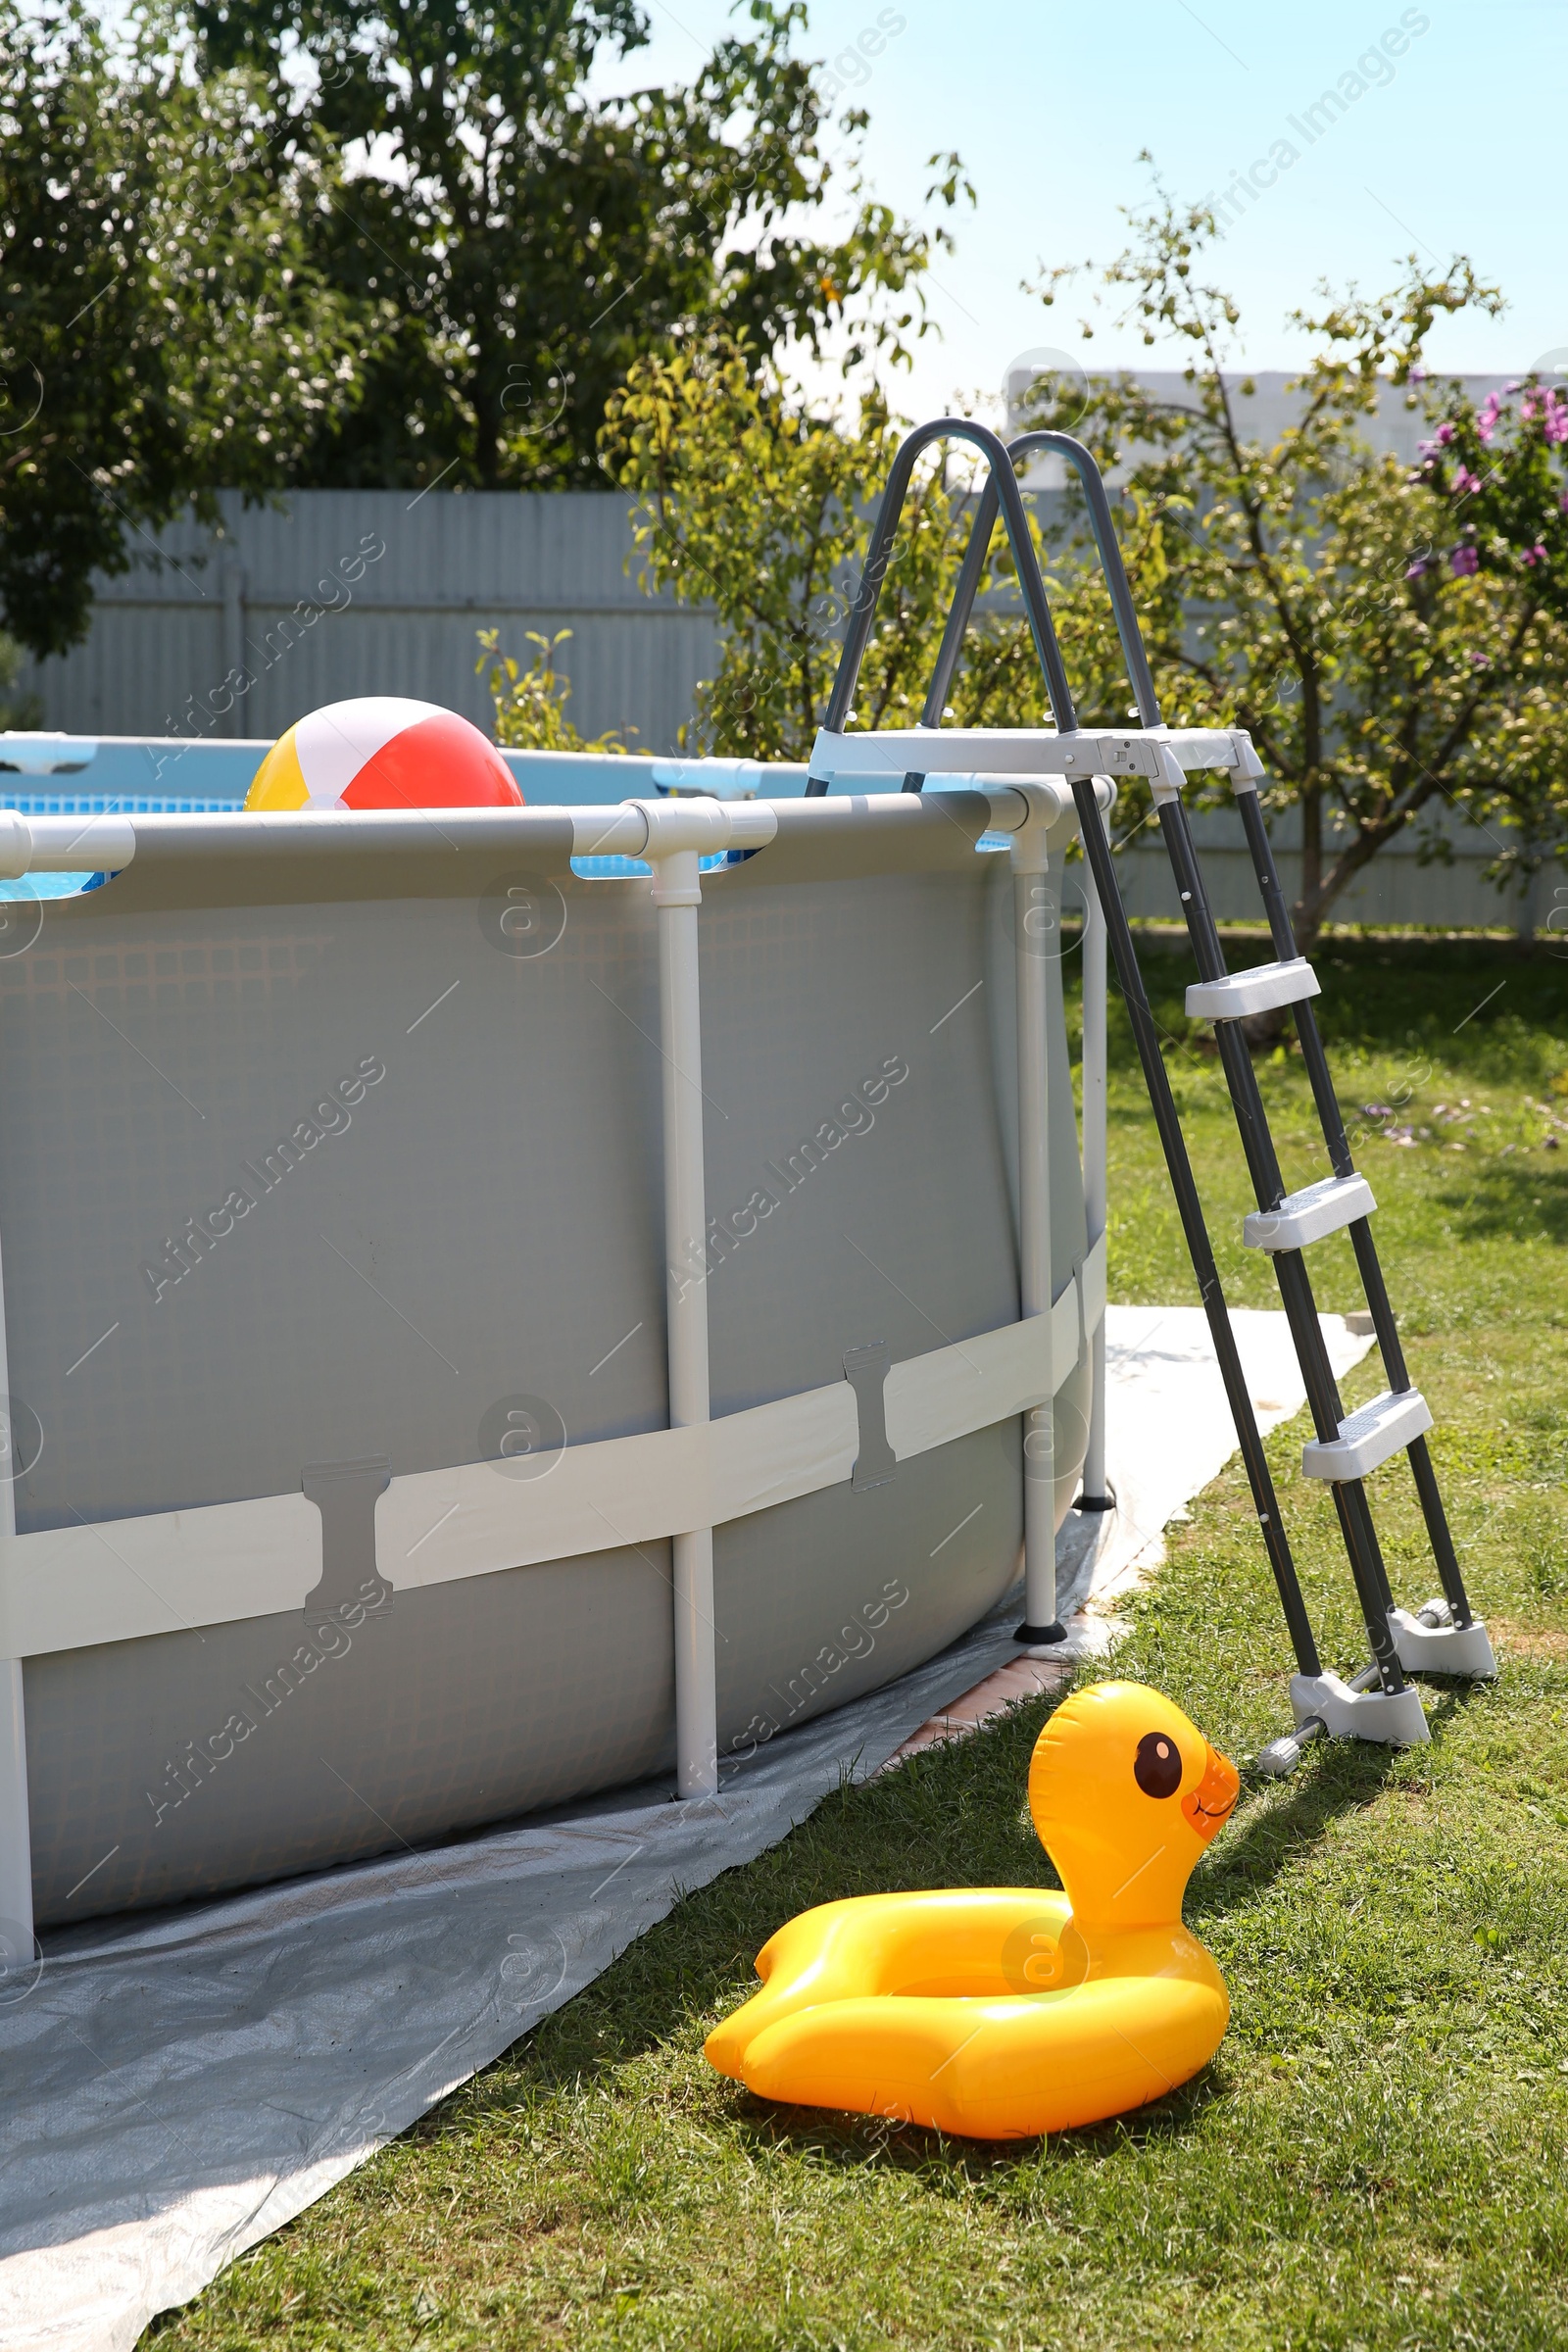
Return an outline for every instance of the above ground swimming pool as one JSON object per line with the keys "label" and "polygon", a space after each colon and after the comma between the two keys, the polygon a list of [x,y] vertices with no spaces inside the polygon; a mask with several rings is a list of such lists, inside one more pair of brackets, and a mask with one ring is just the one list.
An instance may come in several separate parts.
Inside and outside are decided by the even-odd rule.
{"label": "above ground swimming pool", "polygon": [[[711,1788],[721,1760],[896,1676],[952,1641],[1015,1583],[1031,1512],[1039,1576],[1088,1446],[1104,1258],[1087,1219],[1060,990],[1059,878],[1073,824],[1047,793],[987,780],[987,790],[353,816],[100,812],[90,834],[104,887],[81,892],[86,847],[64,810],[0,817],[12,876],[75,862],[74,896],[17,908],[0,943],[5,1124],[0,1129],[0,1240],[13,1531],[0,1534],[7,1740],[0,1747],[0,1908],[16,1936],[49,1926],[342,1863],[671,1772],[684,1794]],[[605,856],[651,865],[615,879],[573,867]]]}

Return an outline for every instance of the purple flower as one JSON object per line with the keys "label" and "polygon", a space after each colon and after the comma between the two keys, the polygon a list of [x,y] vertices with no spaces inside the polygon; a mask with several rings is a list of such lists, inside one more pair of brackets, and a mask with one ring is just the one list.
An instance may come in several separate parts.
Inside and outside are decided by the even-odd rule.
{"label": "purple flower", "polygon": [[1481,477],[1471,472],[1462,465],[1456,469],[1453,486],[1456,495],[1467,496],[1481,487]]}
{"label": "purple flower", "polygon": [[1568,491],[1564,491],[1559,499],[1559,509],[1566,515],[1568,515]]}
{"label": "purple flower", "polygon": [[1528,565],[1546,563],[1546,550],[1543,543],[1538,542],[1534,547],[1524,553],[1523,561]]}
{"label": "purple flower", "polygon": [[[1408,564],[1404,575],[1408,580],[1423,577],[1429,568],[1429,560],[1425,558],[1417,558]],[[1565,493],[1565,511],[1568,511],[1568,493]]]}
{"label": "purple flower", "polygon": [[1449,559],[1451,572],[1458,576],[1474,575],[1479,569],[1479,558],[1477,550],[1472,546],[1462,546],[1453,550]]}
{"label": "purple flower", "polygon": [[1557,402],[1552,394],[1548,393],[1544,411],[1544,432],[1548,447],[1558,445],[1568,440],[1568,407]]}
{"label": "purple flower", "polygon": [[1439,445],[1446,446],[1451,443],[1454,437],[1454,427],[1451,422],[1446,421],[1439,426],[1436,438]]}

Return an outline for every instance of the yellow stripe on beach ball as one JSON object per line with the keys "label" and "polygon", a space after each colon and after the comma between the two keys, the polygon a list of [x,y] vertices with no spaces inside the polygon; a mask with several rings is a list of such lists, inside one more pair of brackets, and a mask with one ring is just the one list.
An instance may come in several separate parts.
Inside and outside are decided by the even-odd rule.
{"label": "yellow stripe on beach ball", "polygon": [[292,811],[307,807],[310,796],[296,749],[296,727],[290,727],[273,745],[264,759],[251,784],[244,806],[247,810]]}

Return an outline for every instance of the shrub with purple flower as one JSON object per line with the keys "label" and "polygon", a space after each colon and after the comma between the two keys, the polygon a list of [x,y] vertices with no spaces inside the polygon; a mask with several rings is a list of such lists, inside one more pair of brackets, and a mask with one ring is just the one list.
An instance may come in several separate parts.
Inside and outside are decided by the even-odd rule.
{"label": "shrub with purple flower", "polygon": [[[1568,399],[1556,386],[1530,377],[1489,394],[1479,409],[1471,410],[1455,384],[1448,388],[1447,410],[1431,439],[1422,442],[1411,481],[1439,494],[1452,517],[1453,539],[1447,558],[1450,574],[1463,580],[1485,572],[1530,575],[1533,596],[1560,618],[1568,617]],[[1412,564],[1405,575],[1412,580],[1423,575]]]}

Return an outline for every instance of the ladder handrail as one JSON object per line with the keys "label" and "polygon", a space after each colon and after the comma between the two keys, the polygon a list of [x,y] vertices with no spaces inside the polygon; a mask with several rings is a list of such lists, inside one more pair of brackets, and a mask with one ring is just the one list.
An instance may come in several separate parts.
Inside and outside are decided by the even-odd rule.
{"label": "ladder handrail", "polygon": [[[959,439],[973,444],[988,461],[988,490],[997,492],[1019,578],[1020,587],[1058,730],[1068,733],[1076,728],[1076,713],[1014,470],[1005,445],[992,429],[965,418],[940,417],[914,429],[900,446],[889,474],[855,599],[824,723],[826,730],[841,734],[853,700],[914,466],[921,453],[936,440]],[[826,780],[812,777],[807,784],[807,797],[821,797],[828,789]]]}
{"label": "ladder handrail", "polygon": [[[1046,449],[1064,457],[1077,470],[1089,511],[1091,528],[1108,590],[1128,674],[1143,725],[1152,727],[1163,723],[1102,476],[1091,452],[1070,434],[1041,427],[1007,443],[1007,454],[1015,468],[1019,460]],[[945,710],[983,573],[998,512],[994,477],[988,477],[978,508],[920,723],[937,726]]]}

